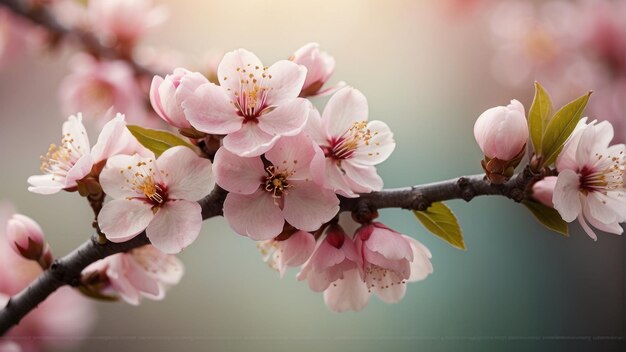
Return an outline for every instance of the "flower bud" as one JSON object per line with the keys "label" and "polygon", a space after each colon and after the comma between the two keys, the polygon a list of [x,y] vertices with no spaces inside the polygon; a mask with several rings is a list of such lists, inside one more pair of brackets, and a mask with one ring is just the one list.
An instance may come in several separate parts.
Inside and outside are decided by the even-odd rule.
{"label": "flower bud", "polygon": [[328,81],[330,77],[333,73],[335,68],[335,61],[333,57],[324,52],[320,52],[318,43],[309,43],[298,49],[290,59],[295,63],[307,67],[307,74],[300,96],[305,97],[321,94],[320,90],[324,84]]}
{"label": "flower bud", "polygon": [[14,214],[9,220],[7,224],[7,238],[12,249],[19,255],[27,259],[38,261],[43,257],[45,246],[46,248],[43,231],[39,225],[32,219],[26,216],[19,214]]}
{"label": "flower bud", "polygon": [[505,182],[513,175],[515,167],[519,164],[524,155],[529,133],[523,105],[518,100],[511,100],[511,104],[507,106],[499,106],[487,110],[479,116],[474,126],[474,136],[485,157],[482,162],[482,166],[486,173],[488,179],[493,183],[499,184]]}
{"label": "flower bud", "polygon": [[487,110],[479,116],[474,126],[474,135],[477,142],[484,155],[490,159],[496,158],[505,161],[512,160],[524,149],[529,136],[529,133],[523,105],[518,100],[511,100],[511,104],[507,106],[499,106]]}
{"label": "flower bud", "polygon": [[554,207],[553,200],[553,194],[556,184],[558,177],[554,176],[549,176],[535,183],[532,187],[532,197],[536,200],[545,205],[552,208]]}
{"label": "flower bud", "polygon": [[153,108],[159,116],[169,124],[182,129],[188,129],[192,127],[185,117],[182,107],[182,102],[196,90],[199,86],[208,82],[207,78],[197,72],[192,72],[182,68],[178,68],[171,75],[167,75],[163,78],[157,75],[153,78],[150,90],[150,100]]}

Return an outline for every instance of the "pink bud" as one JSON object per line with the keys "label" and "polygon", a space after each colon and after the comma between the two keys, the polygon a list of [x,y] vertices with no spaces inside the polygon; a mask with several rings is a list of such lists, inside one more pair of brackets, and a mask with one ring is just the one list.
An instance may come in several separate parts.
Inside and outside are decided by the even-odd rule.
{"label": "pink bud", "polygon": [[163,78],[159,76],[154,76],[150,90],[150,99],[152,106],[158,115],[170,125],[180,128],[190,128],[191,126],[185,116],[181,105],[186,98],[191,95],[199,86],[208,82],[207,78],[197,72],[192,72],[182,68],[176,68],[172,75],[168,75]]}
{"label": "pink bud", "polygon": [[38,261],[43,256],[45,244],[43,231],[39,225],[32,219],[26,216],[19,214],[14,214],[8,222],[7,227],[7,238],[13,250],[19,255],[25,258]]}
{"label": "pink bud", "polygon": [[553,208],[553,194],[554,190],[558,177],[554,176],[549,176],[535,183],[532,188],[532,195],[534,199],[549,207]]}
{"label": "pink bud", "polygon": [[474,135],[478,144],[485,156],[491,159],[495,158],[505,161],[512,160],[521,153],[529,137],[529,133],[523,105],[518,100],[511,100],[511,104],[507,106],[499,106],[487,110],[479,116],[474,126]]}
{"label": "pink bud", "polygon": [[300,96],[304,97],[309,96],[317,95],[322,87],[328,80],[333,73],[335,68],[335,62],[334,58],[326,53],[319,50],[319,44],[315,43],[309,43],[298,49],[291,58],[292,61],[307,68],[307,75]]}

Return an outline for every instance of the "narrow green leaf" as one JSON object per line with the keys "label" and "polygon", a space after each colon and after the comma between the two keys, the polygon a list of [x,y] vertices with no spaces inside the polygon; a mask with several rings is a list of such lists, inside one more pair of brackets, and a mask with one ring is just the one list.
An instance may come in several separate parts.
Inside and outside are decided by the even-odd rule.
{"label": "narrow green leaf", "polygon": [[438,202],[433,204],[425,211],[414,211],[414,214],[424,227],[435,235],[456,248],[465,250],[466,249],[461,229],[455,216],[451,210],[443,203]]}
{"label": "narrow green leaf", "polygon": [[544,166],[550,165],[555,161],[565,142],[571,134],[582,116],[590,96],[591,92],[588,93],[562,107],[554,116],[547,126],[542,141],[542,154],[544,157]]}
{"label": "narrow green leaf", "polygon": [[538,221],[546,227],[551,230],[565,236],[569,236],[568,228],[568,224],[563,220],[558,211],[554,209],[537,202],[529,200],[524,200],[522,203],[528,208]]}
{"label": "narrow green leaf", "polygon": [[528,118],[529,130],[532,143],[536,154],[541,155],[542,149],[542,138],[546,127],[552,116],[552,108],[553,110],[551,99],[548,93],[541,84],[535,81],[535,94],[534,99],[529,111]]}
{"label": "narrow green leaf", "polygon": [[157,157],[169,148],[176,146],[185,146],[194,149],[191,145],[179,137],[167,131],[148,129],[135,125],[128,125],[127,128],[137,139],[143,146],[155,153]]}

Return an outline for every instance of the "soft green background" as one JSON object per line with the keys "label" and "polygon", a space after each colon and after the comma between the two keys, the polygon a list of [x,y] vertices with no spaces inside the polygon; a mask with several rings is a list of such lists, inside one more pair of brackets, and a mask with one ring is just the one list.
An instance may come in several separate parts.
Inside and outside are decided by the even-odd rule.
{"label": "soft green background", "polygon": [[[457,251],[425,232],[408,211],[383,211],[381,218],[387,225],[421,240],[433,253],[434,274],[425,281],[411,285],[402,303],[388,306],[374,298],[362,312],[339,314],[326,310],[321,295],[312,292],[291,272],[282,280],[262,262],[254,243],[231,232],[222,218],[207,221],[198,240],[181,255],[188,269],[182,283],[170,291],[164,302],[145,301],[138,308],[122,304],[99,304],[99,325],[81,350],[97,351],[126,350],[172,351],[195,350],[249,350],[346,351],[416,349],[447,351],[468,350],[570,350],[574,347],[616,348],[621,341],[588,341],[589,337],[626,336],[624,280],[624,238],[602,234],[596,244],[574,225],[569,239],[542,229],[522,207],[501,197],[449,202],[463,225],[468,251]],[[242,46],[253,51],[267,63],[289,56],[295,49],[309,41],[317,41],[338,60],[334,81],[345,80],[368,96],[371,119],[385,120],[396,134],[397,150],[378,170],[388,187],[399,187],[480,172],[480,153],[472,138],[473,120],[488,107],[506,104],[515,97],[529,107],[532,81],[527,92],[510,92],[495,84],[489,73],[490,46],[485,26],[444,13],[438,1],[305,1],[179,1],[169,0],[171,19],[148,38],[147,42],[200,55],[208,48],[231,50]],[[38,156],[46,151],[49,144],[58,142],[62,119],[56,98],[58,84],[67,71],[69,52],[58,55],[28,56],[0,73],[0,199],[11,199],[20,211],[40,221],[57,255],[66,253],[90,235],[90,209],[74,194],[40,196],[26,192],[26,177],[38,172]]]}

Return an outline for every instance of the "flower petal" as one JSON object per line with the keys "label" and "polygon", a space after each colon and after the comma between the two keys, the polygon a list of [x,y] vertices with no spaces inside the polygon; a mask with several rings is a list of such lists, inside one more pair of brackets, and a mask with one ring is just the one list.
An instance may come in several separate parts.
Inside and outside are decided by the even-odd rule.
{"label": "flower petal", "polygon": [[95,163],[105,160],[115,155],[120,154],[129,155],[138,154],[143,157],[154,157],[153,153],[141,145],[128,129],[125,120],[125,116],[121,114],[117,114],[117,116],[107,123],[105,125],[100,133],[97,142],[92,149],[91,154]]}
{"label": "flower petal", "polygon": [[212,165],[210,160],[199,157],[196,153],[187,147],[183,146],[177,146],[169,149],[162,153],[156,161],[156,165],[167,185],[168,195],[169,199],[183,199],[191,201],[198,201],[210,193],[214,186],[214,178],[212,172]]}
{"label": "flower petal", "polygon": [[274,105],[279,106],[289,102],[300,94],[307,74],[307,69],[303,66],[287,60],[280,60],[273,64],[267,71],[269,79],[265,81],[269,89],[267,97],[267,101],[268,105]]}
{"label": "flower petal", "polygon": [[359,193],[368,193],[372,191],[380,191],[383,187],[383,180],[377,173],[375,166],[363,166],[347,161],[341,164],[346,178],[350,184],[352,191]]}
{"label": "flower petal", "polygon": [[247,75],[256,72],[260,72],[264,68],[260,59],[253,53],[244,49],[238,49],[225,54],[218,66],[217,73],[217,77],[221,87],[225,90],[230,90],[233,94],[240,91],[241,79],[248,78]]}
{"label": "flower petal", "polygon": [[340,312],[351,310],[352,311],[358,311],[365,307],[367,304],[371,295],[368,291],[366,285],[361,279],[357,269],[355,269],[344,272],[344,278],[336,281],[327,288],[324,292],[324,300],[326,305],[333,311]]}
{"label": "flower petal", "polygon": [[421,243],[413,238],[408,236],[402,235],[409,243],[411,247],[413,254],[413,260],[411,263],[410,268],[411,272],[408,281],[413,282],[420,281],[426,278],[428,275],[433,273],[433,268],[432,264],[430,260],[432,256],[431,252]]}
{"label": "flower petal", "polygon": [[228,134],[239,130],[243,122],[243,118],[238,116],[229,96],[225,93],[223,88],[211,83],[207,83],[198,87],[193,94],[188,97],[182,104],[185,116],[194,128],[200,131],[213,134]]}
{"label": "flower petal", "polygon": [[269,150],[280,137],[278,134],[273,136],[261,130],[256,123],[247,123],[242,125],[241,129],[233,133],[227,135],[223,140],[223,144],[226,149],[235,154],[242,157],[249,157],[258,156]]}
{"label": "flower petal", "polygon": [[322,117],[323,122],[329,135],[335,137],[341,136],[349,130],[356,121],[363,121],[368,119],[368,107],[366,98],[361,92],[351,87],[347,87],[340,90],[330,98],[323,112]]}
{"label": "flower petal", "polygon": [[339,201],[334,192],[323,188],[313,182],[299,181],[295,181],[293,189],[289,190],[289,194],[284,196],[284,204],[283,213],[285,220],[298,229],[306,231],[312,231],[316,230],[324,223],[332,219],[339,212]]}
{"label": "flower petal", "polygon": [[353,160],[364,165],[376,165],[386,160],[391,154],[395,148],[396,144],[393,138],[393,134],[387,125],[383,122],[375,120],[368,123],[367,128],[370,132],[372,137],[364,144],[359,145],[352,159]]}
{"label": "flower petal", "polygon": [[241,195],[233,193],[229,193],[225,199],[223,208],[224,216],[233,230],[241,235],[250,237],[255,240],[267,240],[272,239],[282,232],[284,223],[284,219],[278,205],[274,204],[274,200],[269,193],[263,190],[259,190],[251,195]]}
{"label": "flower petal", "polygon": [[315,148],[320,148],[313,144],[312,141],[306,134],[302,133],[295,136],[289,137],[281,137],[272,148],[265,153],[265,157],[275,166],[282,169],[291,170],[295,172],[289,176],[289,181],[298,180],[309,180],[311,177],[309,170],[311,162],[316,152]]}
{"label": "flower petal", "polygon": [[105,204],[98,216],[98,223],[101,230],[111,242],[124,242],[134,237],[143,231],[150,223],[154,216],[151,205],[140,200],[115,199]]}
{"label": "flower petal", "polygon": [[251,194],[257,191],[267,175],[262,160],[258,157],[246,158],[237,156],[223,148],[219,148],[214,159],[216,181],[218,185],[228,191],[241,194]]}
{"label": "flower petal", "polygon": [[577,218],[580,213],[581,215],[582,208],[579,196],[579,185],[580,187],[579,175],[575,172],[566,168],[559,173],[555,187],[553,197],[554,208],[558,211],[565,222],[571,222]]}
{"label": "flower petal", "polygon": [[134,172],[136,166],[140,162],[147,162],[154,159],[144,158],[136,154],[132,156],[126,155],[117,155],[109,158],[99,177],[99,181],[105,193],[115,199],[124,199],[128,197],[144,197],[143,193],[137,190],[133,190],[131,182],[128,178],[130,174]]}
{"label": "flower petal", "polygon": [[293,136],[299,133],[305,127],[309,111],[312,107],[309,101],[300,97],[277,107],[273,110],[265,114],[261,115],[258,119],[258,127],[265,132],[271,135]]}
{"label": "flower petal", "polygon": [[158,249],[165,253],[173,254],[178,253],[193,242],[197,237],[200,231],[202,223],[201,207],[197,202],[184,200],[177,200],[168,202],[159,209],[146,229],[146,233],[152,244]]}
{"label": "flower petal", "polygon": [[58,192],[64,188],[64,182],[61,182],[57,176],[50,174],[46,174],[42,175],[35,175],[28,177],[27,181],[31,186],[28,187],[28,191],[35,193],[44,195],[53,194]]}
{"label": "flower petal", "polygon": [[76,161],[76,162],[70,169],[67,174],[65,178],[65,183],[64,188],[68,188],[76,186],[76,181],[81,180],[90,173],[94,164],[94,160],[90,154],[86,154]]}

